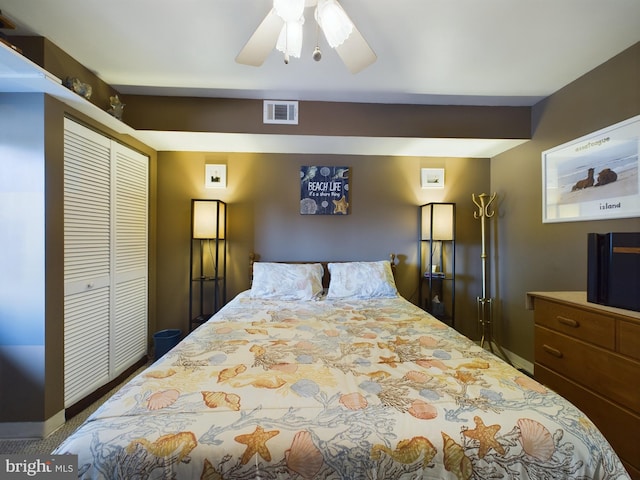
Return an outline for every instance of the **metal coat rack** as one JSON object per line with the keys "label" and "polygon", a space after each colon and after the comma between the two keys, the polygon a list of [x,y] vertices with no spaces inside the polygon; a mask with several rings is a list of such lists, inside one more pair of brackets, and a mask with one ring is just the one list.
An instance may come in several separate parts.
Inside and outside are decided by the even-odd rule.
{"label": "metal coat rack", "polygon": [[477,296],[477,309],[478,321],[481,328],[482,335],[480,345],[483,349],[485,342],[488,343],[489,350],[495,354],[494,349],[494,345],[501,356],[509,363],[511,363],[509,359],[498,342],[493,337],[493,298],[488,296],[487,253],[487,237],[486,224],[487,220],[495,215],[495,211],[490,211],[490,207],[497,195],[495,192],[490,196],[485,193],[478,195],[472,194],[472,199],[478,209],[474,214],[474,219],[480,219],[481,223],[481,250],[482,272],[482,296]]}

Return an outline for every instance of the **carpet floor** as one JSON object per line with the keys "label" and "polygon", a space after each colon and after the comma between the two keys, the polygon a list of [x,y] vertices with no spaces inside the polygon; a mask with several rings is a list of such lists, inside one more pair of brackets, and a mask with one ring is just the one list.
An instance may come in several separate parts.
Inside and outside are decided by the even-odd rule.
{"label": "carpet floor", "polygon": [[0,439],[0,454],[48,455],[73,432],[103,403],[116,392],[119,388],[144,369],[149,365],[144,365],[88,407],[67,421],[59,428],[47,437],[43,439]]}

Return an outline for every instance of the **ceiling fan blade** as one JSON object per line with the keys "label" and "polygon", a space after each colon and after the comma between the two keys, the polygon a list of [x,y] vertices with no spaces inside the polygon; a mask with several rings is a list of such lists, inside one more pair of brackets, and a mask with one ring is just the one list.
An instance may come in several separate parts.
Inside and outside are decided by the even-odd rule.
{"label": "ceiling fan blade", "polygon": [[377,56],[368,44],[356,27],[354,26],[352,33],[344,42],[335,49],[343,62],[352,74],[357,73],[372,64],[377,60]]}
{"label": "ceiling fan blade", "polygon": [[260,24],[235,59],[237,63],[254,66],[260,66],[275,47],[280,32],[284,24],[283,20],[276,14],[273,8]]}

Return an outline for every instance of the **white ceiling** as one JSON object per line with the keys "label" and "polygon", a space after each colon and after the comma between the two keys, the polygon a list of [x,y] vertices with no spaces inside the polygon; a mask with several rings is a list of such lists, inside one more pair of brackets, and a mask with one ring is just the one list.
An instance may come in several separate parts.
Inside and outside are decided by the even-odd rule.
{"label": "white ceiling", "polygon": [[[0,11],[20,27],[13,33],[43,35],[122,93],[276,99],[396,103],[486,105],[532,105],[640,40],[640,0],[341,0],[342,5],[378,56],[377,62],[356,75],[351,74],[321,38],[322,60],[316,63],[310,58],[316,40],[311,8],[306,10],[305,39],[302,57],[285,65],[281,54],[274,50],[261,67],[242,66],[233,60],[271,7],[271,0],[0,0]],[[430,155],[427,146],[415,154]]]}

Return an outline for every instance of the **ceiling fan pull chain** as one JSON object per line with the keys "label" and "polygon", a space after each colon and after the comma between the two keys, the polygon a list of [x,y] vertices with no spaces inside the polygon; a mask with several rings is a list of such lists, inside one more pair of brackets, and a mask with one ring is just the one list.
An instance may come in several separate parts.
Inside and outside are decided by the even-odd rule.
{"label": "ceiling fan pull chain", "polygon": [[320,26],[318,22],[316,20],[316,45],[313,52],[312,57],[316,62],[320,61],[322,57],[322,53],[320,49],[319,42],[320,30]]}
{"label": "ceiling fan pull chain", "polygon": [[285,27],[285,46],[284,59],[284,63],[288,65],[289,63],[289,31],[288,33],[289,22],[285,22],[284,29]]}

